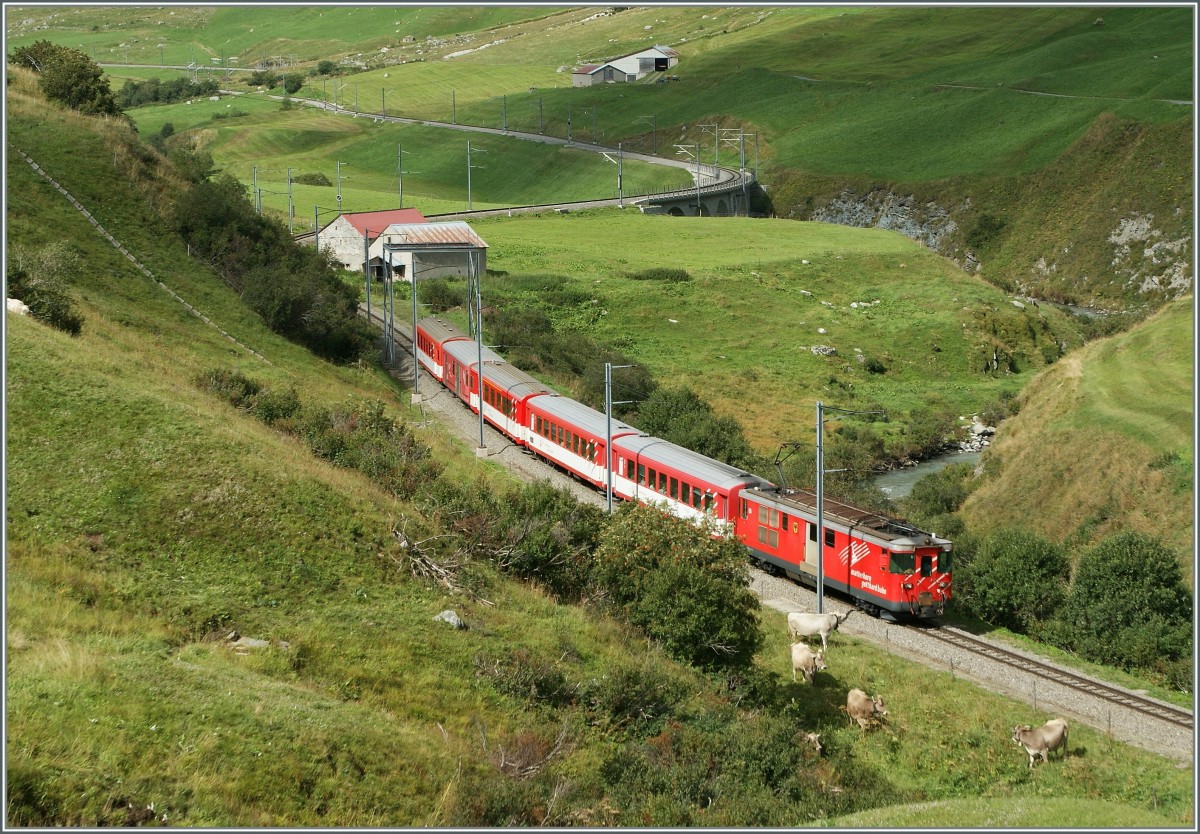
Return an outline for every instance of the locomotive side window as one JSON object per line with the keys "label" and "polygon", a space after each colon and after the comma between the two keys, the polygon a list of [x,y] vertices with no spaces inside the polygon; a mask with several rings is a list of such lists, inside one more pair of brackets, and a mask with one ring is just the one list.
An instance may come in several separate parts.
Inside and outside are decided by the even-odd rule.
{"label": "locomotive side window", "polygon": [[892,552],[889,562],[889,570],[891,573],[902,574],[912,573],[915,569],[915,554],[911,553],[904,553]]}
{"label": "locomotive side window", "polygon": [[781,513],[780,529],[786,532],[788,525],[788,517],[786,513]]}
{"label": "locomotive side window", "polygon": [[816,525],[814,524],[808,524],[808,536],[810,542],[817,543]]}
{"label": "locomotive side window", "polygon": [[831,529],[826,529],[824,538],[825,540],[825,545],[831,547],[835,545],[835,532]]}
{"label": "locomotive side window", "polygon": [[741,498],[741,516],[744,520],[749,517],[749,505],[745,498]]}
{"label": "locomotive side window", "polygon": [[939,569],[942,573],[951,573],[952,567],[951,551],[943,551],[938,555]]}

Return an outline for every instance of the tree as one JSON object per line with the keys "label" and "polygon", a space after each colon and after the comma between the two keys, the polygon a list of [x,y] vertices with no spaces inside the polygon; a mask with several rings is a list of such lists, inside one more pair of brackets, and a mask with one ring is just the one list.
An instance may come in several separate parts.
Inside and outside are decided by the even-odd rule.
{"label": "tree", "polygon": [[44,94],[49,98],[88,115],[122,115],[101,68],[86,55],[78,50],[60,47],[55,51],[46,53],[40,74],[39,83]]}
{"label": "tree", "polygon": [[1127,667],[1154,670],[1170,677],[1175,685],[1190,683],[1193,602],[1178,556],[1157,539],[1137,532],[1124,532],[1105,538],[1081,556],[1060,620],[1060,626],[1071,647],[1088,659]]}
{"label": "tree", "polygon": [[319,62],[317,66],[317,74],[328,76],[333,74],[336,70],[336,65],[334,61],[326,59]]}
{"label": "tree", "polygon": [[1004,529],[993,534],[983,541],[969,564],[960,567],[959,575],[965,577],[958,595],[961,602],[989,623],[1024,633],[1036,634],[1047,620],[1057,613],[1066,598],[1069,561],[1061,546],[1033,533],[1018,529]]}
{"label": "tree", "polygon": [[293,95],[299,91],[303,85],[303,75],[296,73],[290,73],[285,75],[284,80],[284,89],[287,94]]}

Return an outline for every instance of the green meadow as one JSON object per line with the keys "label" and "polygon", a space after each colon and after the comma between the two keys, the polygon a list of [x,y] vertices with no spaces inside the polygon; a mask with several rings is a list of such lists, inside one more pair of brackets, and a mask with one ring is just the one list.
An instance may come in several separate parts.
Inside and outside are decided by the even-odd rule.
{"label": "green meadow", "polygon": [[[896,232],[769,219],[644,216],[633,210],[608,209],[567,214],[476,220],[471,224],[489,244],[489,273],[482,290],[506,296],[512,304],[544,308],[558,326],[618,346],[666,385],[684,380],[723,413],[736,414],[754,445],[766,454],[783,442],[813,439],[813,402],[818,399],[855,409],[884,405],[897,417],[920,407],[970,416],[1006,392],[1014,393],[1046,363],[1045,353],[1059,340],[1078,343],[1079,337],[1069,317],[1049,307],[1020,309],[992,286],[966,274]],[[688,270],[691,279],[683,283],[628,279],[628,274],[664,267]],[[996,347],[1018,357],[1016,374],[988,374],[983,367]],[[811,346],[832,346],[835,356],[815,355]],[[886,371],[868,371],[866,359],[877,359]],[[572,303],[557,305],[550,300],[566,296]],[[622,243],[637,239],[636,250]]]}

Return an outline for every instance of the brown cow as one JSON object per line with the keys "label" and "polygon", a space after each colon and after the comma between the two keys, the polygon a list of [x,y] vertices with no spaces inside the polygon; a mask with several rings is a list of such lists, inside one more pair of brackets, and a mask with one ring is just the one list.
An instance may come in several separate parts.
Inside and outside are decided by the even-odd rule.
{"label": "brown cow", "polygon": [[1012,742],[1025,747],[1029,757],[1029,769],[1033,768],[1036,758],[1040,756],[1044,762],[1048,762],[1048,753],[1061,747],[1063,758],[1067,756],[1067,744],[1068,728],[1066,718],[1049,719],[1041,728],[1033,729],[1028,725],[1020,725],[1013,727]]}
{"label": "brown cow", "polygon": [[852,723],[857,721],[861,729],[865,732],[871,723],[878,723],[876,716],[883,716],[889,714],[880,695],[869,697],[863,690],[855,688],[848,693],[846,710]]}

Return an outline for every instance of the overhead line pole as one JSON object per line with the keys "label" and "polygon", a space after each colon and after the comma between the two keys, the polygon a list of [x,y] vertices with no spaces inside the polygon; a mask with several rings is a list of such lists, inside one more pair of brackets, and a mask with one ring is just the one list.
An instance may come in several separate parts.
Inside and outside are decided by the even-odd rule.
{"label": "overhead line pole", "polygon": [[[610,363],[605,363],[605,377],[606,449],[607,512],[611,515],[613,508],[612,459],[612,422],[611,415],[613,403],[612,398],[612,372],[614,368],[620,369],[634,367],[634,365],[619,365],[615,366]],[[631,401],[623,401],[620,405]]]}

